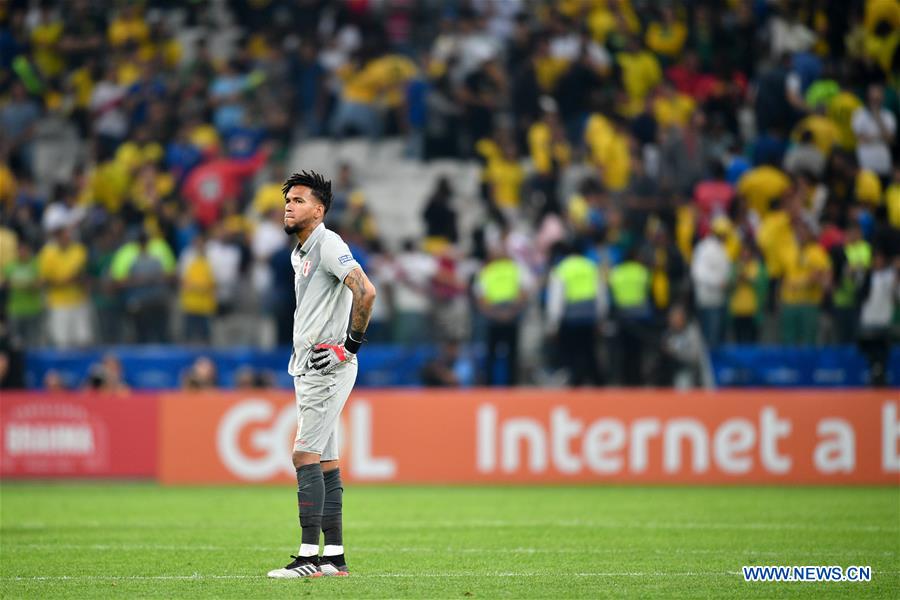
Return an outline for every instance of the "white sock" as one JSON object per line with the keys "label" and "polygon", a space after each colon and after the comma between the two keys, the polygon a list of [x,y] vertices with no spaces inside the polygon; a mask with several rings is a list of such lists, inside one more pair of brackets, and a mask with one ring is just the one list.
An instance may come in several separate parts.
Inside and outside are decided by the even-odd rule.
{"label": "white sock", "polygon": [[298,552],[298,556],[303,557],[309,557],[318,556],[318,545],[310,544],[301,544],[300,548]]}
{"label": "white sock", "polygon": [[341,555],[345,552],[342,545],[325,545],[323,552],[323,556],[336,556]]}

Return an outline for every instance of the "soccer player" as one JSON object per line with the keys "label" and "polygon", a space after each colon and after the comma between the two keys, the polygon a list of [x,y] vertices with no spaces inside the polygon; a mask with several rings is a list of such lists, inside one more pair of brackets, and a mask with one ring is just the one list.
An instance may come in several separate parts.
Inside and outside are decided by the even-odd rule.
{"label": "soccer player", "polygon": [[[274,578],[293,578],[348,575],[342,541],[342,485],[338,460],[338,418],[355,382],[358,366],[356,356],[364,337],[377,292],[340,236],[324,227],[323,220],[332,202],[331,183],[315,172],[304,171],[289,176],[282,188],[285,200],[284,229],[290,235],[296,235],[298,242],[291,256],[296,297],[292,352],[288,370],[294,378],[298,425],[293,451],[293,462],[297,473],[299,515],[302,532],[301,546],[293,561],[283,568],[270,571],[267,576]],[[325,533],[323,557],[318,556],[320,533]]]}

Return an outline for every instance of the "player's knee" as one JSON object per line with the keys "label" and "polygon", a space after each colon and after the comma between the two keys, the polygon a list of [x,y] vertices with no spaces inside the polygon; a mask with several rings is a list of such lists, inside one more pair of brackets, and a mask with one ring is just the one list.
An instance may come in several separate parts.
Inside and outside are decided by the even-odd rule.
{"label": "player's knee", "polygon": [[320,455],[308,452],[294,451],[292,457],[294,468],[297,469],[305,465],[320,463]]}

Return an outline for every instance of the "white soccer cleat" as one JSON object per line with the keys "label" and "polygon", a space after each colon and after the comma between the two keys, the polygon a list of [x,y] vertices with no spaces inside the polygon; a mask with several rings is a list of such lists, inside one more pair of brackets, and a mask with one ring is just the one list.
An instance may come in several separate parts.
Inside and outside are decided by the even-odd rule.
{"label": "white soccer cleat", "polygon": [[323,556],[320,560],[319,568],[322,576],[349,576],[350,574],[342,553],[340,556],[328,557]]}
{"label": "white soccer cleat", "polygon": [[324,575],[317,564],[317,557],[301,557],[290,555],[294,560],[283,568],[272,570],[266,575],[270,578],[294,578],[317,577]]}

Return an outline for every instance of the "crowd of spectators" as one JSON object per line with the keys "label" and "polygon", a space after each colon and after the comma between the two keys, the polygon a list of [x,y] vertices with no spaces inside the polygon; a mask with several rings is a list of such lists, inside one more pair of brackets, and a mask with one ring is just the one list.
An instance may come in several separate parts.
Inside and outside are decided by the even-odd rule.
{"label": "crowd of spectators", "polygon": [[[709,380],[707,350],[725,343],[860,344],[872,361],[874,378],[882,377],[900,290],[900,161],[897,138],[900,7],[898,0],[847,1],[789,0],[652,2],[645,0],[458,0],[238,1],[227,3],[122,2],[109,11],[93,1],[6,2],[0,10],[0,219],[5,344],[65,348],[124,343],[238,344],[267,346],[290,343],[293,302],[289,238],[282,232],[280,187],[289,148],[312,137],[401,137],[409,160],[479,160],[482,219],[470,238],[459,231],[455,182],[441,179],[423,213],[426,236],[390,248],[357,186],[352,164],[339,167],[327,225],[341,232],[382,293],[368,337],[375,342],[439,343],[442,355],[425,369],[426,382],[518,381],[521,325],[530,310],[540,315],[548,363],[563,370],[571,383],[702,384]],[[488,370],[479,376],[461,365],[461,341],[484,341]]]}

